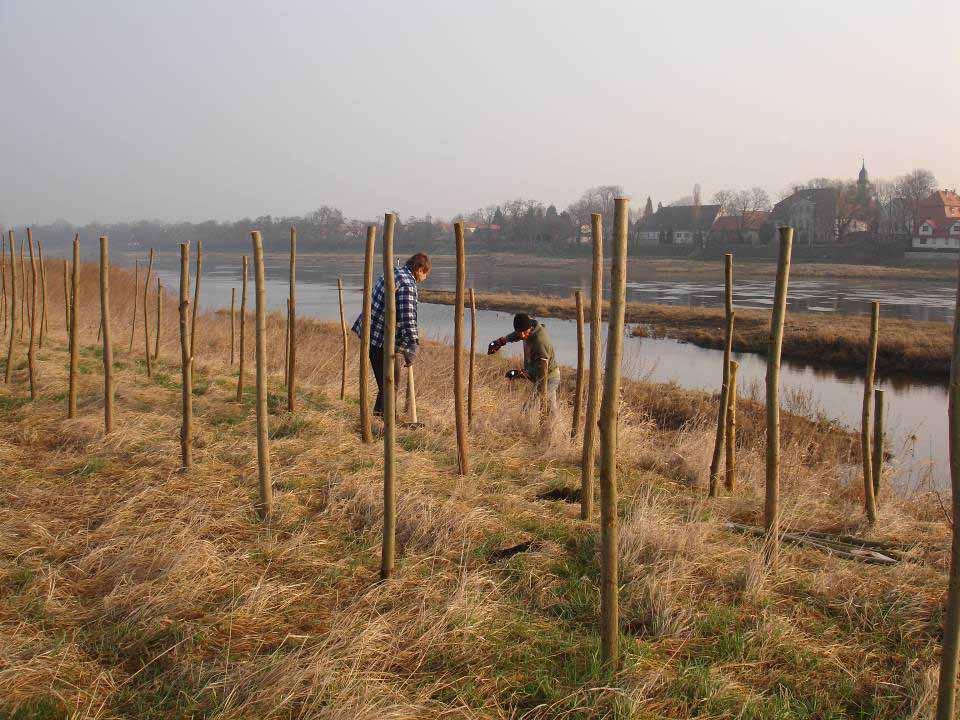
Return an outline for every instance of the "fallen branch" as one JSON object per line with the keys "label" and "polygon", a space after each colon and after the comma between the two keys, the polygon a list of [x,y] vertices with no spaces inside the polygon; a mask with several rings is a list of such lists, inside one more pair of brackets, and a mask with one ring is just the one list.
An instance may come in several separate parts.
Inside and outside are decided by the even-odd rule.
{"label": "fallen branch", "polygon": [[[848,536],[832,537],[822,533],[800,531],[798,532],[783,532],[779,534],[780,542],[815,548],[839,558],[872,564],[893,565],[903,560],[898,550],[886,549],[882,552],[869,546],[881,544]],[[727,521],[725,528],[760,538],[766,537],[765,529]]]}

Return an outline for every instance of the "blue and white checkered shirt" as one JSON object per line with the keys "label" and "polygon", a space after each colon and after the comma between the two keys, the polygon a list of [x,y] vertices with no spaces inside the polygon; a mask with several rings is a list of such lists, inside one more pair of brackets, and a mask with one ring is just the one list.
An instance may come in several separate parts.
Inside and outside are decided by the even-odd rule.
{"label": "blue and white checkered shirt", "polygon": [[[396,349],[410,348],[419,343],[417,314],[418,298],[417,286],[411,271],[406,266],[394,269],[397,319],[396,326]],[[372,298],[370,341],[372,347],[384,347],[384,322],[385,306],[384,279],[381,275],[374,286]],[[352,330],[358,337],[362,337],[362,312],[352,326]]]}

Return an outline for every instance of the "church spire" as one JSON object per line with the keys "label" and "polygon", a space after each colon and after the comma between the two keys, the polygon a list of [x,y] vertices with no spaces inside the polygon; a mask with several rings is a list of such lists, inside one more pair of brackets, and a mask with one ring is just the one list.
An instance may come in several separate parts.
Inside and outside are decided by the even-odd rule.
{"label": "church spire", "polygon": [[862,166],[858,176],[858,184],[861,188],[865,188],[869,181],[868,175],[867,171],[865,167],[865,158],[862,158]]}

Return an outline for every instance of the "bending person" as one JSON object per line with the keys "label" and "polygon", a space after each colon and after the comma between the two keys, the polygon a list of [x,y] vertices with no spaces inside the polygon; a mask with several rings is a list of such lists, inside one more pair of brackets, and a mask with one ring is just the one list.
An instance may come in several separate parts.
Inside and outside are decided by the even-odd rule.
{"label": "bending person", "polygon": [[512,369],[505,374],[508,379],[524,378],[537,385],[542,381],[543,359],[547,359],[547,387],[548,399],[552,410],[557,410],[557,393],[560,382],[560,371],[555,356],[554,348],[547,332],[546,327],[525,313],[517,313],[513,319],[514,332],[493,341],[488,345],[488,354],[495,354],[506,344],[520,341],[524,342],[524,365],[522,370]]}
{"label": "bending person", "polygon": [[[408,259],[404,265],[394,270],[396,306],[396,353],[403,353],[405,366],[411,366],[416,358],[419,345],[418,322],[418,297],[417,284],[426,280],[431,270],[431,261],[425,253],[417,253]],[[383,416],[383,398],[384,320],[385,306],[384,279],[382,275],[377,281],[373,290],[370,329],[370,346],[369,357],[379,389],[373,410],[374,415]],[[362,319],[362,312],[351,328],[358,337],[362,335]],[[398,373],[400,367],[395,366]]]}

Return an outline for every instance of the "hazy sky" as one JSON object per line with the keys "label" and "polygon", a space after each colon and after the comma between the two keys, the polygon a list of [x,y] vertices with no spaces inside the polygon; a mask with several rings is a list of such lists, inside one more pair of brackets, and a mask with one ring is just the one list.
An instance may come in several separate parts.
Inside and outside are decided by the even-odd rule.
{"label": "hazy sky", "polygon": [[405,217],[430,212],[441,217],[521,195],[564,206],[593,184],[620,184],[640,203],[648,194],[665,203],[685,194],[699,181],[706,199],[721,187],[764,186],[773,195],[795,179],[856,174],[862,154],[873,177],[893,176],[921,166],[933,171],[942,186],[960,186],[960,3],[956,0],[872,0],[680,2],[450,2],[257,2],[193,0],[98,1],[0,0],[0,222],[122,220],[142,217],[194,220],[301,214],[325,203],[340,206],[349,217],[371,218],[393,208]]}

